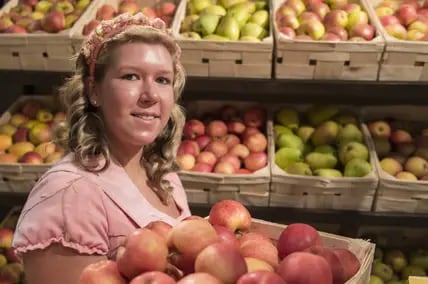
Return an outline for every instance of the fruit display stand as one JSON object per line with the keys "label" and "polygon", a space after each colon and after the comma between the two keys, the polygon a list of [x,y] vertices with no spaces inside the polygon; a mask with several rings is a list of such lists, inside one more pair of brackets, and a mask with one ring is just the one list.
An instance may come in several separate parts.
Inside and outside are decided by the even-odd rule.
{"label": "fruit display stand", "polygon": [[[353,80],[376,81],[378,77],[378,71],[384,47],[384,41],[378,30],[376,30],[376,35],[371,41],[328,41],[322,40],[318,41],[314,40],[295,40],[287,37],[279,32],[276,18],[273,22],[275,39],[276,43],[274,65],[274,77],[280,79],[314,79]],[[282,5],[284,1],[278,0],[273,0],[273,7],[275,12]],[[360,3],[362,7],[367,11],[368,9],[365,1],[350,1],[350,3]],[[373,19],[369,18],[370,24]]]}
{"label": "fruit display stand", "polygon": [[366,0],[371,5],[368,5],[368,11],[377,29],[385,40],[385,48],[379,72],[379,81],[428,81],[428,41],[414,41],[398,39],[388,34],[376,14],[374,9],[382,0]]}
{"label": "fruit display stand", "polygon": [[[186,38],[180,35],[180,29],[182,22],[186,15],[187,1],[181,1],[177,10],[176,21],[173,25],[173,32],[182,50],[181,60],[186,71],[186,74],[190,76],[209,77],[253,78],[271,78],[272,68],[273,36],[271,21],[271,11],[269,16],[269,35],[259,42],[237,41],[224,41],[193,39]],[[267,1],[271,10],[271,2]]]}
{"label": "fruit display stand", "polygon": [[[56,71],[69,71],[73,69],[72,61],[72,57],[74,53],[71,43],[71,35],[76,28],[81,25],[78,23],[84,19],[86,11],[95,3],[91,2],[73,25],[68,29],[64,29],[57,33],[38,32],[21,34],[16,33],[0,33],[0,69],[21,70]],[[7,13],[20,2],[17,0],[10,0],[0,11],[0,16]]]}
{"label": "fruit display stand", "polygon": [[[375,157],[370,149],[372,145],[368,131],[365,125],[360,124],[360,130],[362,131],[364,143],[369,150],[369,161],[372,166],[371,172],[367,175],[363,177],[332,177],[312,176],[289,174],[278,166],[275,162],[275,144],[274,139],[270,139],[270,152],[273,153],[270,157],[271,175],[271,183],[270,206],[275,207],[290,207],[320,209],[371,211],[378,182],[378,177],[375,168]],[[294,106],[297,110],[302,111],[307,110],[309,106],[303,105],[299,105],[298,107]],[[274,133],[270,134],[273,138]]]}
{"label": "fruit display stand", "polygon": [[[374,211],[381,212],[395,212],[418,213],[428,213],[428,181],[419,180],[415,181],[405,180],[399,180],[383,171],[380,165],[379,159],[374,149],[374,143],[371,148],[375,166],[379,177],[379,184],[375,200]],[[367,107],[363,109],[364,117],[366,121],[377,119],[393,118],[418,123],[425,126],[426,118],[426,107],[407,106],[383,107]],[[372,138],[370,143],[373,143]]]}
{"label": "fruit display stand", "polygon": [[[229,174],[207,173],[180,170],[179,176],[186,191],[189,202],[195,204],[213,204],[219,200],[228,199],[233,199],[238,201],[245,205],[254,206],[263,206],[267,207],[269,202],[270,178],[270,173],[269,158],[265,167],[250,174]],[[221,102],[209,101],[199,101],[188,104],[186,107],[187,116],[192,115],[199,118],[206,111],[212,110],[223,105]],[[234,102],[233,105],[241,110],[254,104],[250,102]],[[269,121],[265,127],[269,128]],[[267,134],[267,139],[269,142],[270,138]],[[272,154],[268,151],[268,157]]]}

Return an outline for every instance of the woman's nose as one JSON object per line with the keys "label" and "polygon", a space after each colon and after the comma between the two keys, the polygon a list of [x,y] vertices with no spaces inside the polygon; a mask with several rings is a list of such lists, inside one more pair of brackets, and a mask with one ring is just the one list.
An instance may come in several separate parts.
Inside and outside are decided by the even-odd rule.
{"label": "woman's nose", "polygon": [[157,101],[159,100],[159,96],[157,93],[154,82],[149,80],[144,80],[142,86],[142,90],[141,94],[140,99],[145,102]]}

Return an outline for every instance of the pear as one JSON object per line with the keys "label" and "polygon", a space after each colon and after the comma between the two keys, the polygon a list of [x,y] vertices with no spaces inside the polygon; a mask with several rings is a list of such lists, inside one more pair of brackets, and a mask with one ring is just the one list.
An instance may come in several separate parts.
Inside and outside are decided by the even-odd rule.
{"label": "pear", "polygon": [[411,254],[410,259],[410,263],[411,265],[415,265],[421,267],[426,270],[428,270],[428,254],[426,251],[422,250],[419,250]]}
{"label": "pear", "polygon": [[301,139],[297,136],[293,134],[289,134],[285,133],[280,135],[279,136],[277,140],[277,146],[280,148],[287,147],[297,149],[301,151],[305,150],[304,149],[304,144]]}
{"label": "pear", "polygon": [[256,11],[256,3],[252,1],[245,1],[234,5],[227,10],[229,11],[233,11],[237,10],[244,9],[251,15],[252,14]]}
{"label": "pear", "polygon": [[239,41],[254,42],[259,42],[262,41],[258,38],[253,36],[241,36],[239,40]]}
{"label": "pear", "polygon": [[237,22],[233,17],[227,15],[223,17],[222,17],[216,31],[216,34],[230,39],[231,40],[238,40],[240,35],[240,29]]}
{"label": "pear", "polygon": [[233,17],[236,21],[237,22],[240,29],[246,24],[251,15],[250,14],[246,6],[236,6],[236,8],[234,7],[228,10],[227,12],[227,16]]}
{"label": "pear", "polygon": [[192,7],[196,13],[200,13],[202,10],[212,5],[211,0],[191,0]]}
{"label": "pear", "polygon": [[303,155],[305,156],[311,152],[313,152],[313,146],[311,144],[307,143],[305,145],[304,143]]}
{"label": "pear", "polygon": [[246,36],[255,37],[259,39],[263,39],[266,34],[265,30],[261,27],[258,25],[254,23],[246,23],[241,29],[241,35],[242,37]]}
{"label": "pear", "polygon": [[325,144],[331,144],[335,143],[339,128],[337,123],[333,121],[325,121],[320,125],[316,128],[311,138],[311,140],[314,146],[317,146]]}
{"label": "pear", "polygon": [[345,165],[344,174],[345,177],[363,177],[367,175],[372,171],[372,167],[370,163],[369,163],[365,160],[359,158],[355,158],[353,159],[352,159]]}
{"label": "pear", "polygon": [[301,138],[304,143],[308,142],[308,141],[315,130],[313,127],[309,126],[302,126],[297,129],[297,135]]}
{"label": "pear", "polygon": [[279,124],[275,124],[273,127],[275,132],[275,136],[276,135],[280,136],[279,135],[284,133],[293,134],[293,133],[291,129],[285,126]]}
{"label": "pear", "polygon": [[327,178],[336,177],[341,177],[343,176],[341,172],[339,170],[333,169],[318,169],[314,171],[314,175],[322,177],[329,177]]}
{"label": "pear", "polygon": [[367,147],[364,144],[357,142],[349,142],[349,143],[341,145],[339,149],[339,159],[343,165],[347,164],[351,159],[357,158],[368,161],[369,155]]}
{"label": "pear", "polygon": [[230,39],[219,35],[213,34],[209,34],[211,35],[208,35],[202,38],[205,40],[222,41],[230,41]]}
{"label": "pear", "polygon": [[291,174],[300,175],[311,176],[312,174],[312,172],[308,164],[301,162],[293,162],[295,163],[288,164],[285,170],[287,173]]}
{"label": "pear", "polygon": [[308,154],[305,158],[305,160],[313,170],[320,169],[328,169],[333,168],[336,166],[337,162],[337,158],[334,156],[330,154],[312,152]]}
{"label": "pear", "polygon": [[392,268],[385,264],[381,262],[377,262],[373,267],[372,271],[372,275],[378,276],[380,278],[384,281],[388,281],[392,279],[393,275],[393,271]]}
{"label": "pear", "polygon": [[220,0],[219,3],[222,6],[227,9],[237,4],[248,1],[246,0]]}
{"label": "pear", "polygon": [[384,263],[390,265],[396,273],[397,272],[401,272],[408,264],[406,257],[402,251],[397,249],[390,249],[385,252],[385,254]]}
{"label": "pear", "polygon": [[346,124],[345,126],[341,127],[340,128],[337,136],[337,140],[338,144],[345,144],[352,141],[361,142],[363,141],[363,135],[361,130],[354,124]]}
{"label": "pear", "polygon": [[369,284],[384,284],[384,281],[379,277],[375,275],[371,275],[370,278]]}
{"label": "pear", "polygon": [[218,25],[219,24],[220,16],[211,14],[204,14],[206,15],[201,15],[193,24],[193,31],[197,32],[205,36],[212,34],[215,32]]}
{"label": "pear", "polygon": [[426,272],[425,271],[422,267],[414,265],[409,265],[405,267],[402,272],[402,279],[408,279],[409,276],[426,276]]}
{"label": "pear", "polygon": [[331,145],[320,145],[316,147],[315,146],[314,152],[321,153],[325,153],[334,154],[336,153],[336,149]]}
{"label": "pear", "polygon": [[192,27],[194,22],[199,18],[199,15],[193,14],[194,15],[189,15],[184,18],[182,22],[180,31],[183,32],[188,32],[192,31]]}
{"label": "pear", "polygon": [[190,32],[184,32],[180,34],[182,37],[192,39],[197,40],[201,39],[201,37],[198,33],[189,31]]}
{"label": "pear", "polygon": [[276,151],[275,156],[275,162],[280,168],[285,169],[286,169],[289,164],[302,161],[302,153],[300,150],[293,148],[289,148],[285,147],[287,148],[282,148]]}
{"label": "pear", "polygon": [[356,125],[358,124],[358,120],[354,113],[344,113],[344,112],[336,115],[333,120],[337,122],[339,125],[343,125],[352,124]]}
{"label": "pear", "polygon": [[276,121],[282,125],[287,127],[293,130],[297,129],[299,126],[299,116],[296,110],[291,108],[283,108],[275,114],[275,117]]}
{"label": "pear", "polygon": [[227,15],[225,14],[227,13],[225,8],[219,5],[212,5],[207,7],[201,11],[200,15],[209,14],[221,16]]}
{"label": "pear", "polygon": [[266,5],[267,7],[267,2],[265,1],[255,1],[255,5],[256,11],[260,10],[265,9]]}
{"label": "pear", "polygon": [[307,116],[308,120],[313,126],[317,126],[326,121],[329,120],[338,113],[338,108],[334,106],[324,105],[326,106],[314,106],[309,109],[307,113]]}
{"label": "pear", "polygon": [[269,21],[269,13],[265,10],[260,10],[258,11],[257,11],[253,14],[250,17],[248,21],[250,23],[254,23],[258,25],[263,28],[267,28]]}

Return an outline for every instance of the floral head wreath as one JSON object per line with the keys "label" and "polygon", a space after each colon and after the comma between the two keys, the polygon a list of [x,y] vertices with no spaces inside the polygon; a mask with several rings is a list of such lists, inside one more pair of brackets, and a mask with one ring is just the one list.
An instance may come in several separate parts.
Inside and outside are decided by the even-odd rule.
{"label": "floral head wreath", "polygon": [[[84,55],[87,64],[89,68],[89,84],[93,86],[94,80],[95,64],[100,52],[106,43],[113,40],[128,29],[132,27],[139,27],[156,31],[164,34],[168,37],[173,38],[171,30],[168,29],[164,21],[158,18],[150,18],[141,13],[133,15],[126,13],[124,13],[110,20],[102,21],[90,35],[86,41],[82,46],[80,53]],[[180,47],[175,42],[175,54],[173,55],[173,59],[176,65],[178,64],[181,53]],[[177,70],[179,66],[175,66]]]}

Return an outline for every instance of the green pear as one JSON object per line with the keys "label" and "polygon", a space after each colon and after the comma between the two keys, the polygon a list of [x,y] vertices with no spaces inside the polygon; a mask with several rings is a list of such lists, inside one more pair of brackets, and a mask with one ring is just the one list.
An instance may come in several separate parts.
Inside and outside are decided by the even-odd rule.
{"label": "green pear", "polygon": [[259,42],[262,41],[258,38],[253,36],[241,36],[239,39],[239,41],[252,42]]}
{"label": "green pear", "polygon": [[216,31],[216,34],[230,39],[231,40],[238,40],[240,35],[240,30],[239,26],[237,22],[233,17],[227,15],[223,17],[222,17]]}
{"label": "green pear", "polygon": [[313,151],[313,146],[311,144],[307,143],[305,145],[304,143],[303,155],[305,156],[311,152]]}
{"label": "green pear", "polygon": [[337,123],[333,121],[325,121],[320,125],[316,128],[311,138],[311,140],[314,146],[317,146],[325,144],[331,144],[335,143],[336,139],[339,129],[339,127]]}
{"label": "green pear", "polygon": [[301,162],[293,162],[295,163],[288,164],[285,170],[287,173],[291,174],[300,175],[311,176],[312,174],[312,172],[308,164]]}
{"label": "green pear", "polygon": [[180,34],[182,37],[196,40],[200,40],[201,38],[201,37],[198,33],[194,32],[187,31],[189,32],[184,32]]}
{"label": "green pear", "polygon": [[278,124],[274,124],[273,129],[274,127],[274,131],[275,141],[280,135],[285,133],[289,134],[293,134],[292,130],[289,128],[285,126]]}
{"label": "green pear", "polygon": [[275,114],[275,117],[276,121],[282,125],[287,127],[293,130],[297,129],[299,126],[299,116],[296,110],[291,108],[283,108]]}
{"label": "green pear", "polygon": [[386,157],[390,152],[391,150],[391,145],[389,141],[388,137],[374,137],[373,140],[376,153],[379,157],[380,158]]}
{"label": "green pear", "polygon": [[243,6],[239,6],[241,7],[233,9],[232,8],[227,11],[227,16],[233,17],[236,21],[237,22],[240,29],[246,24],[251,15],[248,11],[247,7]]}
{"label": "green pear", "polygon": [[209,14],[215,15],[222,16],[226,15],[226,9],[223,7],[219,5],[212,5],[207,7],[201,11],[200,15]]}
{"label": "green pear", "polygon": [[341,177],[343,176],[341,172],[339,170],[333,169],[318,169],[314,171],[314,175],[322,177],[326,177],[330,178],[335,177]]}
{"label": "green pear", "polygon": [[390,265],[393,269],[395,272],[399,272],[403,270],[408,264],[406,257],[402,251],[397,249],[390,249],[385,252],[384,263]]}
{"label": "green pear", "polygon": [[275,162],[280,168],[285,169],[286,169],[289,164],[302,161],[302,153],[300,150],[293,148],[282,148],[278,150],[277,150],[275,154]]}
{"label": "green pear", "polygon": [[411,265],[415,265],[423,268],[426,270],[428,270],[428,254],[425,252],[421,250],[422,251],[418,251],[415,253],[411,254],[410,259],[410,263]]}
{"label": "green pear", "polygon": [[358,118],[352,113],[347,113],[343,112],[338,114],[332,119],[335,121],[340,125],[344,125],[351,124],[357,125],[358,123]]}
{"label": "green pear", "polygon": [[269,15],[268,11],[264,10],[261,10],[257,11],[253,14],[251,16],[248,21],[250,23],[254,23],[258,25],[263,28],[267,28],[269,21]]}
{"label": "green pear", "polygon": [[363,177],[370,173],[372,171],[372,167],[370,163],[365,160],[359,158],[355,158],[350,160],[350,161],[346,163],[344,171],[344,176],[347,177]]}
{"label": "green pear", "polygon": [[352,141],[361,142],[363,141],[363,135],[361,130],[354,124],[346,124],[345,126],[341,127],[340,128],[337,136],[337,140],[338,144],[345,144]]}
{"label": "green pear", "polygon": [[204,14],[206,15],[201,15],[193,24],[193,31],[197,32],[203,35],[204,36],[212,34],[215,32],[218,25],[219,24],[220,16],[211,14]]}
{"label": "green pear", "polygon": [[402,271],[402,279],[407,280],[409,276],[426,276],[426,272],[425,271],[422,267],[414,265],[407,265]]}
{"label": "green pear", "polygon": [[266,8],[267,4],[267,2],[265,1],[255,1],[255,3],[256,11],[261,10]]}
{"label": "green pear", "polygon": [[227,9],[237,4],[248,1],[246,0],[220,0],[219,3],[221,5],[225,8]]}
{"label": "green pear", "polygon": [[407,281],[405,280],[392,280],[388,282],[386,283],[388,284],[407,284]]}
{"label": "green pear", "polygon": [[320,169],[330,169],[335,167],[337,163],[337,158],[334,156],[330,154],[312,152],[308,154],[305,158],[305,160],[313,170]]}
{"label": "green pear", "polygon": [[371,275],[370,278],[369,284],[384,284],[384,281],[382,280],[383,279],[375,275]]}
{"label": "green pear", "polygon": [[334,106],[324,105],[326,106],[317,106],[319,105],[311,107],[308,111],[307,114],[308,121],[314,126],[317,126],[326,121],[329,120],[335,116],[338,112],[338,108]]}
{"label": "green pear", "polygon": [[239,3],[232,6],[228,9],[228,11],[232,11],[239,10],[243,8],[251,15],[252,14],[256,11],[256,3],[252,1],[245,1],[240,3]]}
{"label": "green pear", "polygon": [[280,135],[279,136],[276,141],[277,141],[277,145],[279,148],[283,148],[285,147],[297,149],[301,151],[305,150],[304,149],[304,144],[301,139],[297,136],[293,134],[289,134],[285,133]]}
{"label": "green pear", "polygon": [[392,268],[385,264],[381,262],[377,262],[373,267],[372,271],[372,275],[378,276],[380,278],[384,281],[388,281],[392,279],[393,275],[393,271]]}
{"label": "green pear", "polygon": [[254,23],[246,23],[241,29],[241,36],[248,36],[255,37],[261,39],[263,38],[265,34],[266,34],[264,29],[258,25]]}
{"label": "green pear", "polygon": [[316,147],[315,146],[314,152],[321,153],[335,154],[336,152],[336,148],[335,150],[334,146],[330,145],[320,145]]}
{"label": "green pear", "polygon": [[212,5],[211,0],[191,0],[192,7],[196,13],[200,13],[202,10]]}
{"label": "green pear", "polygon": [[304,143],[308,142],[308,141],[315,130],[313,127],[309,126],[302,126],[297,129],[297,135],[301,138]]}
{"label": "green pear", "polygon": [[351,159],[358,158],[367,161],[369,157],[369,153],[367,148],[364,144],[357,142],[349,142],[349,143],[341,145],[339,148],[339,159],[343,165],[347,164]]}
{"label": "green pear", "polygon": [[230,41],[230,39],[219,35],[213,34],[209,34],[211,35],[208,35],[202,38],[205,40],[220,41]]}
{"label": "green pear", "polygon": [[194,22],[199,18],[199,15],[193,14],[194,15],[189,15],[184,18],[181,25],[180,31],[183,32],[188,32],[192,31],[192,27]]}

